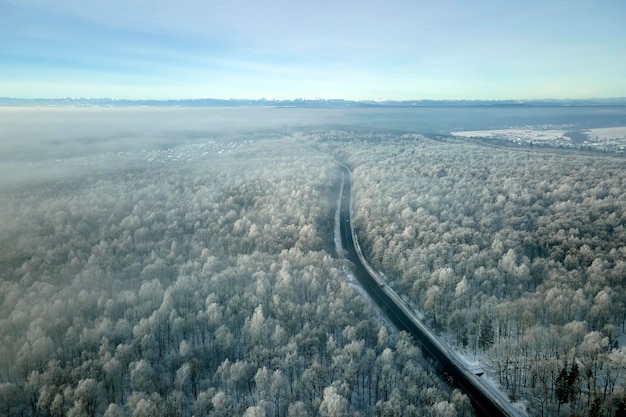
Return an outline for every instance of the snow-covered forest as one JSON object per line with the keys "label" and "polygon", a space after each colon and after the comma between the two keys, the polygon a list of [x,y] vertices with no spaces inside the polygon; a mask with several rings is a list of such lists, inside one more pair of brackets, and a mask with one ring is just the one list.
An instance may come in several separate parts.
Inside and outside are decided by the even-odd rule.
{"label": "snow-covered forest", "polygon": [[356,110],[344,127],[327,127],[349,113],[306,113],[284,110],[94,109],[18,109],[3,113],[2,136],[18,138],[0,145],[0,416],[185,416],[232,415],[263,416],[470,416],[473,412],[467,397],[447,385],[408,335],[395,331],[357,286],[350,262],[335,253],[334,221],[341,174],[335,158],[352,167],[354,224],[364,255],[439,335],[470,361],[479,362],[489,379],[532,416],[624,416],[626,412],[626,183],[624,156],[562,149],[499,145],[431,133],[430,137],[386,129],[386,125],[414,119],[392,111],[355,124]]}
{"label": "snow-covered forest", "polygon": [[487,373],[514,399],[526,402],[533,415],[623,416],[626,411],[626,350],[624,346],[626,318],[626,168],[623,158],[604,154],[542,149],[501,147],[442,137],[435,140],[416,135],[360,131],[351,132],[312,132],[309,137],[327,152],[337,153],[353,170],[355,201],[355,227],[364,252],[374,267],[384,272],[394,288],[425,314],[428,324],[470,358],[482,358]]}
{"label": "snow-covered forest", "polygon": [[[46,163],[63,165],[63,170],[47,177],[37,174],[21,182],[4,184],[0,201],[0,416],[299,416],[465,416],[473,413],[467,397],[444,386],[408,335],[393,331],[350,280],[350,265],[334,254],[333,223],[339,170],[330,153],[311,148],[301,134],[282,138],[229,146],[211,154],[209,146],[197,151],[112,154],[96,160],[83,158]],[[360,224],[375,218],[365,215],[364,187],[372,177],[356,174]],[[605,315],[620,314],[612,308],[587,326],[599,326]],[[598,267],[614,268],[609,258]],[[355,163],[358,159],[357,144],[352,144]],[[377,231],[378,219],[366,233]],[[474,288],[474,278],[468,276],[469,288]],[[37,166],[36,173],[46,173],[45,167]],[[475,295],[468,289],[468,304]],[[615,292],[604,294],[612,302]],[[396,239],[386,232],[380,238]],[[438,323],[449,319],[443,312]],[[385,227],[398,227],[392,220]]]}

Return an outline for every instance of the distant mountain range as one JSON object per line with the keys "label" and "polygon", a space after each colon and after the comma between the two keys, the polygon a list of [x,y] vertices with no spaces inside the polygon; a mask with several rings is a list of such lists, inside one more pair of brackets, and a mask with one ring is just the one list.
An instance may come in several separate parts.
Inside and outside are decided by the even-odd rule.
{"label": "distant mountain range", "polygon": [[417,100],[397,101],[391,100],[367,101],[355,101],[339,99],[324,99],[320,98],[284,100],[272,99],[193,99],[171,100],[142,100],[99,98],[63,98],[41,99],[5,98],[0,97],[0,106],[36,106],[113,107],[147,106],[154,107],[288,107],[311,108],[344,108],[425,107],[533,107],[548,106],[552,107],[573,106],[626,106],[626,97],[605,99],[539,100]]}

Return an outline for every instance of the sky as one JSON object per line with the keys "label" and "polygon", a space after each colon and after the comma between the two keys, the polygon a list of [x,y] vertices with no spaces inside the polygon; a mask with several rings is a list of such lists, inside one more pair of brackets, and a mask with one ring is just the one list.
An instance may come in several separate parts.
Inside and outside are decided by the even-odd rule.
{"label": "sky", "polygon": [[626,2],[622,0],[427,0],[233,0],[227,1],[205,0],[0,0],[0,97],[39,98],[74,97],[148,99],[229,98],[341,98],[353,100],[601,98],[626,97]]}

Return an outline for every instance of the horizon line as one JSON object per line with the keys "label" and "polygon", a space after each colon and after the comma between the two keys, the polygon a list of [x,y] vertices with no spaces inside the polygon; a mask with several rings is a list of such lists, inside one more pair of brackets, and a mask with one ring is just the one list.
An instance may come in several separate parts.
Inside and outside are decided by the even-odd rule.
{"label": "horizon line", "polygon": [[431,99],[427,98],[411,99],[360,99],[360,100],[340,98],[310,97],[282,98],[267,97],[255,98],[216,98],[212,97],[196,98],[125,98],[103,97],[43,97],[33,98],[0,96],[0,106],[11,104],[34,102],[101,102],[125,104],[141,103],[145,105],[149,103],[160,104],[203,103],[209,102],[229,104],[279,103],[303,103],[307,104],[322,103],[335,103],[377,105],[383,106],[396,104],[401,105],[430,104],[503,104],[507,105],[542,104],[584,104],[601,103],[621,105],[626,105],[626,96],[621,96],[601,98],[597,97],[579,98],[547,98],[517,99],[513,98],[505,99]]}

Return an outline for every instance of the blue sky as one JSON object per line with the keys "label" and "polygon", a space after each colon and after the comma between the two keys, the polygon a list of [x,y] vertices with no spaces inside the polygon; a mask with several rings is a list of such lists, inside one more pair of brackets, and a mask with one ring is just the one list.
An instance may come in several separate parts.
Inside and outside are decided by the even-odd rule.
{"label": "blue sky", "polygon": [[203,0],[0,0],[0,96],[32,98],[62,97],[165,98],[282,98],[313,97],[359,99],[504,99],[626,97],[626,2],[622,0],[516,0],[360,1],[346,0],[237,0],[225,1]]}

